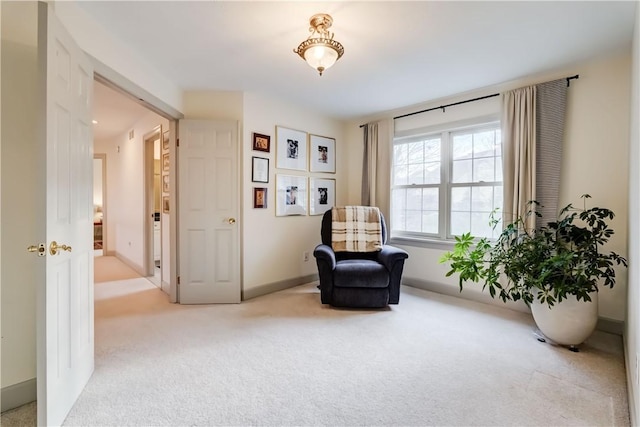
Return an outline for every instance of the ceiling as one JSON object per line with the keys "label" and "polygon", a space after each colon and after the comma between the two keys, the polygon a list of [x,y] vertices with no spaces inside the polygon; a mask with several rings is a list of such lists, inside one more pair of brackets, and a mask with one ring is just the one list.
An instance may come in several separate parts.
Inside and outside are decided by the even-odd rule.
{"label": "ceiling", "polygon": [[[447,1],[345,1],[341,2],[269,1],[79,1],[79,6],[138,53],[140,58],[152,65],[183,90],[218,90],[255,91],[276,96],[334,118],[354,119],[566,67],[596,57],[628,49],[632,40],[636,1],[593,1],[469,2]],[[293,49],[308,36],[309,18],[315,13],[329,13],[334,19],[332,30],[345,49],[344,56],[321,76],[294,53]]]}

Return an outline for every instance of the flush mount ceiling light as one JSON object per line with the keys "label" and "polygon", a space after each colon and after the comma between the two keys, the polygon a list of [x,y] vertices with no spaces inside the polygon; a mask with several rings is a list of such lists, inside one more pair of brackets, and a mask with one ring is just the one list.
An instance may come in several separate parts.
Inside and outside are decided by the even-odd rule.
{"label": "flush mount ceiling light", "polygon": [[344,53],[344,49],[342,45],[333,39],[334,35],[327,30],[332,26],[333,20],[331,16],[327,14],[315,14],[310,19],[309,37],[301,43],[294,51],[312,67],[318,71],[321,76],[325,70],[331,67]]}

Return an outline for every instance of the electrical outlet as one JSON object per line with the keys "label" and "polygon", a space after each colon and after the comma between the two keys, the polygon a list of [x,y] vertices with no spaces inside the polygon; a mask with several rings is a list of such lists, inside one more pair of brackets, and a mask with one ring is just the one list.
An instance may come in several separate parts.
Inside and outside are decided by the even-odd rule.
{"label": "electrical outlet", "polygon": [[304,253],[303,251],[303,260],[304,262],[308,262],[309,260],[309,252],[305,251]]}

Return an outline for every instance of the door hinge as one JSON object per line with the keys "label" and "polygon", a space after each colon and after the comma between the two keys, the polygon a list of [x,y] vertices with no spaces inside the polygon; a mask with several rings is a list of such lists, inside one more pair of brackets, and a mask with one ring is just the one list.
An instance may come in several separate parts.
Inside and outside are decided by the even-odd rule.
{"label": "door hinge", "polygon": [[177,276],[177,283],[179,286],[180,282],[180,276]]}
{"label": "door hinge", "polygon": [[178,137],[176,141],[176,146],[179,147],[180,145],[180,140]]}

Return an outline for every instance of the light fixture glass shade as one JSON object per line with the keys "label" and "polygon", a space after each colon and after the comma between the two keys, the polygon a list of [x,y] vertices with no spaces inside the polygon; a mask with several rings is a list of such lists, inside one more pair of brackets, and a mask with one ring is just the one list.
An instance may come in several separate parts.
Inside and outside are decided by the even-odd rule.
{"label": "light fixture glass shade", "polygon": [[316,14],[310,18],[310,29],[311,35],[298,46],[294,51],[296,53],[308,63],[311,67],[315,69],[322,75],[324,71],[332,66],[344,54],[344,48],[340,43],[333,39],[333,34],[328,31],[332,24],[332,18],[326,14]]}
{"label": "light fixture glass shade", "polygon": [[310,66],[318,71],[322,76],[322,72],[335,64],[339,56],[337,51],[330,46],[327,46],[323,44],[318,44],[310,47],[304,52],[304,59]]}

